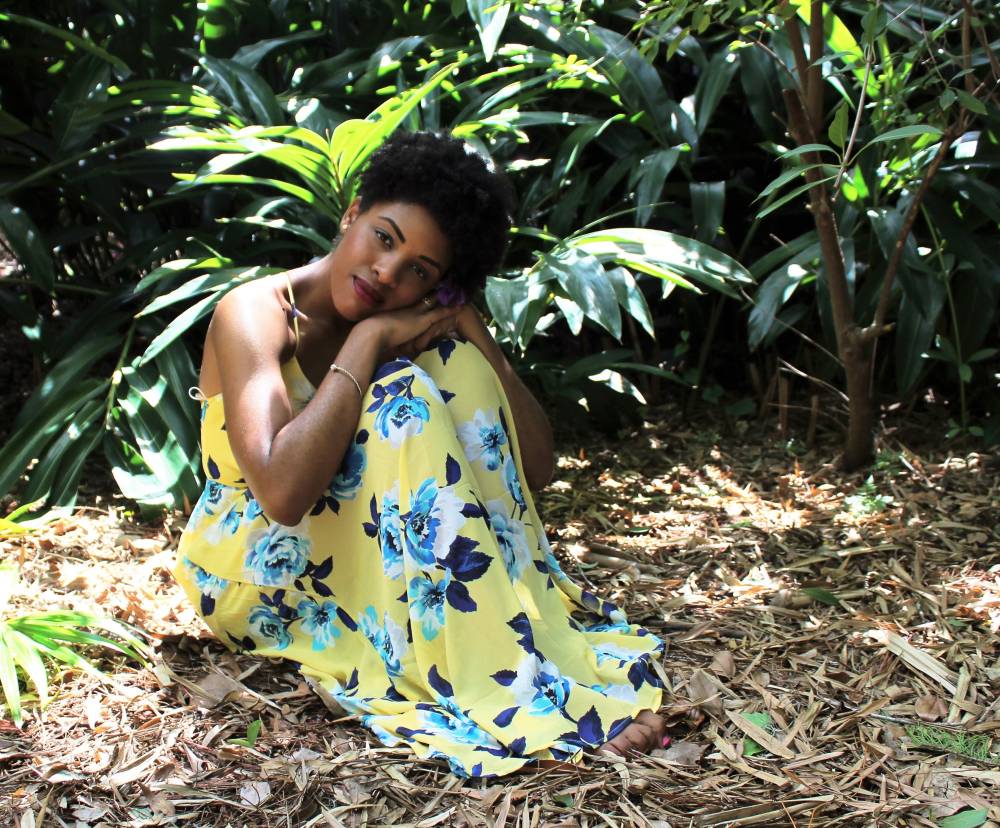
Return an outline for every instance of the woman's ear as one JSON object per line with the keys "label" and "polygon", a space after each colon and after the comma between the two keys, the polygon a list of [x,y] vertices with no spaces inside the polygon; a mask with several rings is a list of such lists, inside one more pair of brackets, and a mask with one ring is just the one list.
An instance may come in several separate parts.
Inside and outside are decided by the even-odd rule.
{"label": "woman's ear", "polygon": [[360,198],[355,198],[344,213],[341,220],[340,227],[341,232],[345,232],[361,212],[360,205]]}

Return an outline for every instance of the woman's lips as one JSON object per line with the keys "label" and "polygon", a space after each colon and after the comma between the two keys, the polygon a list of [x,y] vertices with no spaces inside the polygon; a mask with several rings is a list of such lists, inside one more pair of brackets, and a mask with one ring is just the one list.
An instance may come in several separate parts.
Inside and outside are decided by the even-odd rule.
{"label": "woman's lips", "polygon": [[383,300],[382,296],[366,282],[355,275],[353,278],[353,285],[355,293],[367,304],[373,307],[381,304]]}

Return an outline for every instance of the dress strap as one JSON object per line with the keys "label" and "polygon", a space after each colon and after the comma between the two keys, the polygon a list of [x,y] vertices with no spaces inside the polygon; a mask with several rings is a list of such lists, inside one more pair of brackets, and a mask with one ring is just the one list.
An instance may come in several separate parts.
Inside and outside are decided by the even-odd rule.
{"label": "dress strap", "polygon": [[289,303],[291,307],[291,318],[295,339],[295,347],[293,353],[297,353],[297,349],[299,344],[300,335],[299,326],[299,319],[300,313],[296,307],[290,275],[286,272],[285,274],[288,298]]}
{"label": "dress strap", "polygon": [[188,389],[188,395],[190,399],[200,402],[207,402],[208,398],[204,394],[198,386],[193,386]]}

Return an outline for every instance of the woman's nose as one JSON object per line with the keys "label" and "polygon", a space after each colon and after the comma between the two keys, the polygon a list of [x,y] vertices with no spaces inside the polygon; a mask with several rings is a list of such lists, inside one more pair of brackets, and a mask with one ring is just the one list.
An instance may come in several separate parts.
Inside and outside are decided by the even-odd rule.
{"label": "woman's nose", "polygon": [[373,267],[377,282],[391,287],[395,287],[397,280],[397,273],[398,269],[393,261],[389,260],[380,260],[375,263]]}

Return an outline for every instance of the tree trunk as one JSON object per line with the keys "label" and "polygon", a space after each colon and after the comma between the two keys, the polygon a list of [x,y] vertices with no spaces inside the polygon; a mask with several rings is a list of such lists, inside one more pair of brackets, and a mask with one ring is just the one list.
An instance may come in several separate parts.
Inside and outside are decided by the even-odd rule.
{"label": "tree trunk", "polygon": [[874,410],[871,382],[871,349],[859,341],[857,329],[851,329],[843,338],[840,348],[840,356],[844,366],[849,410],[849,419],[842,464],[848,472],[867,464],[873,455]]}

